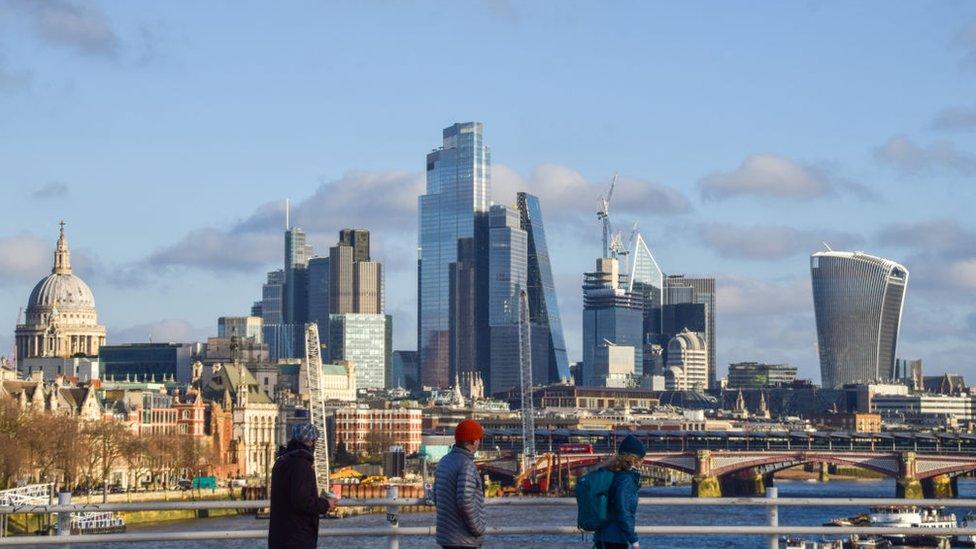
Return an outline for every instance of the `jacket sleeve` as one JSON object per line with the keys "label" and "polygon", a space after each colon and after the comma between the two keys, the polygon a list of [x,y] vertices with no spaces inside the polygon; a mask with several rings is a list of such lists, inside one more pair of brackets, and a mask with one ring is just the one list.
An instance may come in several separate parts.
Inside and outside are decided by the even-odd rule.
{"label": "jacket sleeve", "polygon": [[311,515],[320,515],[328,512],[330,507],[327,499],[318,496],[316,492],[316,482],[314,470],[311,466],[305,467],[300,466],[294,469],[289,478],[291,499],[291,508],[296,514]]}
{"label": "jacket sleeve", "polygon": [[473,462],[466,462],[462,466],[457,479],[456,495],[459,514],[469,532],[476,537],[484,536],[486,528],[486,519],[484,515],[483,499],[484,495],[481,489],[477,469]]}
{"label": "jacket sleeve", "polygon": [[621,478],[615,484],[612,501],[614,506],[614,515],[621,531],[627,539],[628,543],[632,544],[638,542],[638,537],[635,531],[636,521],[636,510],[638,502],[638,487],[632,474],[618,474]]}

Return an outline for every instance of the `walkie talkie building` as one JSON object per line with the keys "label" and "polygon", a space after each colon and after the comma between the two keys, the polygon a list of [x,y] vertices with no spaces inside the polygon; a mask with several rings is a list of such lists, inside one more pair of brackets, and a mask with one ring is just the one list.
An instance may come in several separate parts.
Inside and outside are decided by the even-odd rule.
{"label": "walkie talkie building", "polygon": [[864,382],[893,378],[898,335],[909,273],[905,267],[893,261],[859,252],[828,251],[814,253],[811,257],[812,287],[818,339],[822,384],[826,388],[838,387],[847,383]]}

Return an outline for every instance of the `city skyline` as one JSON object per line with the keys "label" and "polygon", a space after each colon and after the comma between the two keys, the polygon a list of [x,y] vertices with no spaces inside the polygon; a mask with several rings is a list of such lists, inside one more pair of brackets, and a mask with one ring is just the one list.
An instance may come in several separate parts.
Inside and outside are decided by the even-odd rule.
{"label": "city skyline", "polygon": [[[387,124],[388,136],[365,130],[389,113],[364,114],[379,104],[410,105],[415,94],[393,100],[374,89],[359,100],[334,91],[327,99],[347,103],[352,119],[317,99],[298,94],[294,104],[312,113],[312,121],[276,123],[261,114],[262,99],[245,91],[197,124],[197,106],[176,104],[154,109],[165,97],[141,89],[174,77],[182,95],[200,86],[210,105],[215,94],[241,83],[227,73],[203,74],[224,53],[190,24],[182,47],[165,23],[178,15],[152,14],[158,36],[150,46],[140,42],[138,17],[124,6],[93,4],[84,14],[106,24],[105,50],[33,34],[30,14],[0,7],[0,21],[15,39],[0,39],[0,111],[7,135],[20,135],[0,151],[0,186],[9,205],[0,223],[1,354],[8,354],[17,313],[33,284],[50,270],[53,226],[64,216],[72,238],[73,266],[94,289],[110,343],[214,336],[216,317],[246,314],[268,270],[280,268],[284,197],[295,199],[294,221],[321,255],[344,226],[370,228],[387,271],[387,309],[395,316],[395,349],[414,349],[416,336],[416,197],[422,194],[422,160],[439,128],[471,119],[482,122],[492,151],[494,200],[512,207],[517,189],[537,194],[545,210],[551,260],[570,360],[580,360],[581,277],[600,251],[600,230],[593,214],[613,172],[621,172],[615,225],[625,231],[635,220],[663,272],[717,278],[717,371],[721,378],[730,362],[750,360],[798,365],[800,377],[820,378],[807,257],[824,239],[835,248],[856,249],[897,260],[912,271],[913,289],[905,304],[898,357],[924,359],[927,371],[976,372],[966,359],[975,350],[976,229],[967,215],[976,147],[971,96],[976,83],[972,14],[898,6],[867,48],[858,48],[857,25],[833,24],[848,14],[867,18],[868,7],[774,8],[763,18],[791,24],[797,38],[775,33],[754,38],[709,22],[690,35],[735,44],[722,53],[667,33],[646,37],[648,51],[681,52],[681,61],[699,63],[692,71],[654,55],[653,62],[622,55],[641,70],[619,71],[599,84],[587,82],[547,109],[531,90],[521,103],[512,94],[526,86],[501,84],[503,102],[479,92],[439,105],[423,100],[412,113]],[[546,78],[568,83],[598,66],[597,57],[570,46],[564,57],[536,54],[521,62],[491,51],[484,62],[495,76],[509,62],[534,82],[543,59],[555,59]],[[477,28],[521,35],[542,26],[541,8],[512,8],[512,21],[485,8],[457,8],[456,17],[479,15]],[[652,21],[653,11],[610,26],[596,12],[576,15],[548,36],[566,46],[573,30],[619,26],[609,48],[638,39],[639,22]],[[835,44],[822,44],[799,76],[785,59],[829,28]],[[757,82],[751,56],[777,46],[787,53],[772,55],[770,75]],[[334,59],[335,67],[309,74],[314,83],[358,74],[356,67]],[[258,64],[302,53],[297,42],[284,41],[280,52],[255,52]],[[264,137],[242,137],[242,125],[221,123],[247,111]],[[391,44],[368,47],[358,61],[390,63]],[[692,28],[690,9],[667,8],[676,33]],[[600,115],[570,106],[601,99]],[[921,38],[910,47],[898,45],[907,28]],[[271,73],[295,84],[296,74],[280,67]],[[139,65],[142,50],[155,50],[156,58]],[[647,75],[657,71],[670,78],[670,87]],[[470,49],[443,54],[454,63]],[[259,74],[238,66],[248,83]],[[845,99],[853,96],[876,98],[870,103]],[[655,90],[648,99],[630,90]],[[286,144],[262,146],[284,135]],[[96,90],[116,90],[99,100]],[[599,43],[584,35],[582,46]],[[272,113],[289,112],[275,103]]]}

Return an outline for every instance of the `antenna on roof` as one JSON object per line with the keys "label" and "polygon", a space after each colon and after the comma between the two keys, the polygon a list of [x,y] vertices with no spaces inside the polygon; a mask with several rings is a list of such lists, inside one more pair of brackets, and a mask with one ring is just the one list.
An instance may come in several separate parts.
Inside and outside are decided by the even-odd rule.
{"label": "antenna on roof", "polygon": [[822,242],[827,251],[833,252],[831,251],[833,251],[829,244],[825,241]]}

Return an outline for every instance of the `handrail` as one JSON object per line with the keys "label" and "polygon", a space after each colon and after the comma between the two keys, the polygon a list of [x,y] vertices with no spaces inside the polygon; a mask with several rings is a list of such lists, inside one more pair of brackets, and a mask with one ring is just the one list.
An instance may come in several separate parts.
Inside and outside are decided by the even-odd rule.
{"label": "handrail", "polygon": [[[885,505],[976,508],[976,500],[966,499],[830,498],[811,498],[807,497],[777,498],[777,488],[769,487],[766,497],[716,498],[670,497],[639,497],[639,504],[655,506],[741,506],[767,507],[768,511],[768,525],[683,525],[639,526],[636,530],[638,534],[651,536],[674,535],[743,535],[767,537],[771,548],[778,547],[778,538],[789,535],[842,536],[854,534],[883,535],[919,535],[920,528],[904,527],[841,526],[786,526],[778,524],[778,507],[783,506],[864,506]],[[0,546],[15,545],[161,541],[189,541],[267,538],[267,529],[228,531],[152,532],[71,535],[65,531],[59,536],[44,537],[26,536],[0,538]],[[269,500],[197,500],[185,501],[5,506],[0,507],[0,515],[24,513],[59,513],[62,518],[76,512],[184,509],[260,509],[269,507]],[[397,486],[390,486],[387,498],[343,499],[338,503],[342,506],[386,507],[389,525],[380,527],[326,527],[319,530],[321,537],[388,537],[390,547],[397,547],[400,536],[433,536],[436,532],[434,526],[400,526],[396,512],[400,507],[427,504],[427,500],[415,498],[397,498]],[[487,535],[576,535],[581,532],[574,526],[540,525],[488,527]],[[485,504],[493,506],[576,506],[575,498],[511,497],[487,499]],[[976,527],[927,529],[924,534],[943,536],[976,536]]]}
{"label": "handrail", "polygon": [[[663,506],[823,506],[827,507],[888,505],[895,506],[942,507],[976,508],[976,499],[914,499],[892,498],[827,498],[793,497],[780,498],[744,497],[702,498],[692,497],[642,497],[638,499],[641,505]],[[270,506],[270,500],[187,500],[180,501],[126,502],[93,503],[89,504],[0,506],[0,514],[54,513],[69,512],[168,510],[239,509],[264,509]],[[485,504],[491,506],[576,506],[575,498],[526,497],[501,497],[485,499]],[[367,499],[340,499],[338,505],[348,507],[397,507],[427,505],[429,501],[419,498],[371,498]]]}

